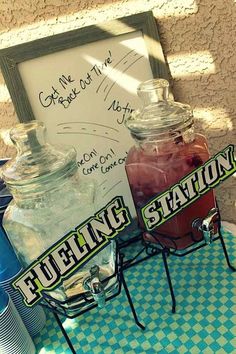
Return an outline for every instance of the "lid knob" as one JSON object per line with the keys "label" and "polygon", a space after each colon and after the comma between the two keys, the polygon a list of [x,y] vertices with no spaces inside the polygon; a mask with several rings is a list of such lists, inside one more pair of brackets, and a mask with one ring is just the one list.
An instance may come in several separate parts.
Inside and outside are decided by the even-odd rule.
{"label": "lid knob", "polygon": [[175,101],[171,98],[169,98],[169,84],[167,80],[163,79],[152,79],[142,83],[138,86],[137,93],[143,102],[143,106],[131,113],[131,115],[125,119],[125,124],[131,132],[132,136],[140,141],[147,137],[151,142],[151,136],[156,139],[162,135],[169,136],[169,132],[184,130],[190,127],[193,122],[193,115],[190,106]]}
{"label": "lid knob", "polygon": [[143,82],[138,86],[137,91],[138,96],[142,99],[144,105],[148,105],[152,103],[155,103],[168,100],[169,94],[169,84],[167,80],[163,79],[152,79],[147,81]]}
{"label": "lid knob", "polygon": [[34,121],[33,122],[21,124],[16,125],[15,127],[11,129],[9,134],[11,140],[16,147],[18,152],[18,153],[22,154],[23,153],[30,153],[39,149],[46,144],[44,136],[45,136],[45,127],[43,123]]}

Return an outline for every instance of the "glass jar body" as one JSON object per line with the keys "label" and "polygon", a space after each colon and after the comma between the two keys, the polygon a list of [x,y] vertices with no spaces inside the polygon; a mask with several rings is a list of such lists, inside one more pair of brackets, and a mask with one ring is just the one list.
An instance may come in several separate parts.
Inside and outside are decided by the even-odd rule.
{"label": "glass jar body", "polygon": [[[76,171],[73,175],[67,176],[58,183],[58,187],[50,190],[41,191],[40,195],[36,194],[25,193],[20,196],[18,195],[9,205],[5,213],[3,221],[3,225],[14,248],[24,266],[28,266],[53,245],[69,232],[73,230],[95,212],[94,195],[95,185],[91,181],[80,179]],[[114,274],[115,264],[115,245],[111,243],[65,281],[55,290],[49,293],[53,297],[60,301],[66,301],[76,295],[81,295],[81,300],[75,302],[83,307],[87,305],[83,299],[83,295],[87,292],[88,296],[92,298],[84,288],[83,284],[84,280],[90,276],[90,269],[95,265],[99,266],[99,276],[101,280]],[[110,293],[115,289],[116,283],[116,279],[114,278],[105,284],[105,293]],[[70,302],[71,307],[75,305],[74,302]]]}
{"label": "glass jar body", "polygon": [[[210,158],[207,143],[205,137],[199,134],[194,134],[192,128],[184,132],[183,137],[180,133],[179,137],[161,140],[150,138],[143,141],[130,149],[126,162],[126,170],[131,190],[139,221],[140,227],[144,228],[140,212],[140,208],[146,204],[149,200],[179,182],[179,180],[201,165]],[[202,233],[192,228],[193,219],[206,217],[209,211],[215,207],[215,200],[213,190],[209,192],[189,206],[185,208],[175,216],[154,230],[155,237],[144,231],[144,238],[149,241],[161,243],[163,246],[176,249],[183,249],[189,246],[195,242],[200,241],[203,237]]]}

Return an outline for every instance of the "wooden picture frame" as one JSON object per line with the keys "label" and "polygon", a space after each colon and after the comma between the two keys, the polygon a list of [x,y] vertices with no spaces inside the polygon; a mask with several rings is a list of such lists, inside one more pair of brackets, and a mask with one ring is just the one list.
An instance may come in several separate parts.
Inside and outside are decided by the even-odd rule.
{"label": "wooden picture frame", "polygon": [[101,200],[100,207],[117,195],[122,195],[132,214],[136,215],[124,167],[126,158],[133,141],[127,129],[123,123],[128,114],[139,106],[140,102],[137,93],[137,83],[150,79],[159,77],[168,79],[168,72],[159,38],[156,21],[151,11],[125,17],[108,22],[63,33],[0,50],[0,64],[2,72],[20,122],[26,122],[36,119],[45,123],[47,130],[47,135],[49,143],[73,145],[77,151],[79,172],[85,176],[95,177],[101,190]]}
{"label": "wooden picture frame", "polygon": [[24,122],[35,119],[28,96],[22,81],[18,68],[18,64],[22,62],[67,49],[97,41],[125,34],[134,31],[142,31],[147,48],[151,67],[154,78],[159,77],[168,79],[168,71],[163,54],[159,36],[155,19],[151,11],[141,13],[125,17],[102,24],[102,26],[94,25],[74,30],[40,39],[0,50],[0,67],[18,117],[20,122]]}

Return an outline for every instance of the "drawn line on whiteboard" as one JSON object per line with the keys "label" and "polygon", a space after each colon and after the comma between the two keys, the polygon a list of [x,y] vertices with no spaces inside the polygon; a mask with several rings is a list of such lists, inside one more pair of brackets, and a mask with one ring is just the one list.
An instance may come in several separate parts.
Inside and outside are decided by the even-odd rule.
{"label": "drawn line on whiteboard", "polygon": [[58,126],[62,126],[64,125],[68,127],[65,128],[64,126],[63,129],[67,129],[70,128],[70,129],[72,128],[67,126],[70,124],[86,124],[95,125],[111,129],[117,132],[119,132],[119,130],[117,130],[117,129],[106,125],[100,124],[93,122],[86,122],[83,121],[79,122],[70,122],[60,123],[56,125]]}
{"label": "drawn line on whiteboard", "polygon": [[[131,50],[123,57],[116,63],[117,64],[113,66],[113,69],[118,66],[120,62],[130,54],[134,51],[136,50],[134,49],[132,50]],[[101,82],[98,87],[96,91],[97,94],[101,86],[108,76],[109,75],[106,75]]]}
{"label": "drawn line on whiteboard", "polygon": [[103,92],[105,92],[108,87],[108,84],[107,84],[104,89]]}
{"label": "drawn line on whiteboard", "polygon": [[58,132],[56,133],[61,135],[65,134],[64,135],[68,134],[72,134],[85,135],[95,136],[104,138],[109,140],[114,141],[119,143],[121,141],[119,141],[115,139],[100,135],[96,134],[89,133],[75,132]]}
{"label": "drawn line on whiteboard", "polygon": [[99,187],[103,185],[103,184],[107,182],[107,180],[105,180],[99,184]]}
{"label": "drawn line on whiteboard", "polygon": [[106,186],[104,186],[103,185],[106,183],[107,183],[108,180],[105,180],[98,185],[99,188],[102,187],[102,185],[103,187],[102,190],[105,191],[106,190]]}
{"label": "drawn line on whiteboard", "polygon": [[119,181],[110,188],[103,196],[104,197],[112,190],[123,181],[121,180]]}
{"label": "drawn line on whiteboard", "polygon": [[[123,74],[125,72],[138,61],[144,57],[142,56],[141,56],[138,58],[126,68],[125,69],[121,74]],[[107,93],[104,99],[105,102],[110,92],[114,86],[117,82],[118,81],[114,81]]]}

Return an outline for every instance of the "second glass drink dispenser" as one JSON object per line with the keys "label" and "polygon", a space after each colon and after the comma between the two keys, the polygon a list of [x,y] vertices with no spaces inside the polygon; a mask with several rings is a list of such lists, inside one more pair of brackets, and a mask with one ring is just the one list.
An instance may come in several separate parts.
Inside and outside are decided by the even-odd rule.
{"label": "second glass drink dispenser", "polygon": [[[140,228],[145,229],[140,214],[140,208],[146,204],[150,199],[165,191],[189,173],[209,159],[209,153],[206,138],[202,135],[194,132],[193,114],[189,106],[174,101],[168,97],[168,82],[163,79],[154,79],[142,83],[138,88],[138,94],[143,102],[143,107],[132,113],[125,123],[136,143],[129,151],[126,162],[126,170],[132,194],[138,217]],[[212,223],[215,213],[215,201],[213,191],[210,191],[199,199],[153,231],[151,236],[147,231],[143,233],[145,239],[149,241],[159,243],[163,246],[176,249],[183,249],[202,239],[204,235],[198,229],[193,227],[192,223],[197,218],[202,219],[207,218]]]}

